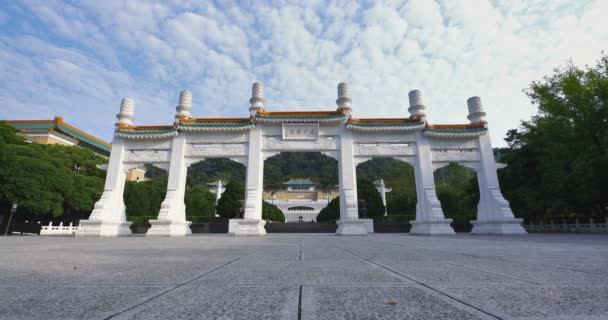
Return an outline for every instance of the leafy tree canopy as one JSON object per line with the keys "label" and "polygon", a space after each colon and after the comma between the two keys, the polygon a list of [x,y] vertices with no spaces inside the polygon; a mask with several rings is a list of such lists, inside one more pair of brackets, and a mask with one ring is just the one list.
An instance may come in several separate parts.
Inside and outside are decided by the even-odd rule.
{"label": "leafy tree canopy", "polygon": [[526,93],[538,108],[538,113],[529,121],[523,122],[520,128],[508,131],[506,139],[509,147],[500,151],[504,161],[509,165],[499,172],[504,192],[516,214],[527,218],[583,216],[595,217],[605,215],[608,204],[608,146],[608,56],[604,55],[596,65],[580,68],[571,63],[561,68],[555,70],[553,74],[531,84]]}

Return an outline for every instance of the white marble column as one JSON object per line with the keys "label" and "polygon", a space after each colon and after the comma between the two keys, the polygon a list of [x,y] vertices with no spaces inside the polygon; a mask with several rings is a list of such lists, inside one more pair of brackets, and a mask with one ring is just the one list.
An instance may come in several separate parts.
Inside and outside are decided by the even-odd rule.
{"label": "white marble column", "polygon": [[446,219],[442,210],[440,202],[437,197],[434,180],[430,143],[422,132],[418,132],[415,149],[417,153],[416,160],[414,167],[417,199],[416,212],[416,220],[409,222],[413,225],[409,234],[416,235],[431,235],[454,234],[454,230],[450,225],[452,219]]}
{"label": "white marble column", "polygon": [[[473,227],[471,234],[525,234],[527,233],[521,225],[523,219],[516,219],[513,214],[508,203],[500,191],[495,160],[489,134],[487,133],[478,138],[480,157],[480,163],[477,173],[478,183],[480,194],[480,200],[478,206],[477,221],[471,221]],[[475,96],[468,99],[467,104],[469,113],[468,118],[471,124],[482,124],[487,127],[486,115],[480,98]]]}
{"label": "white marble column", "polygon": [[75,236],[116,236],[131,235],[132,233],[129,227],[131,222],[126,221],[125,206],[123,199],[123,195],[127,171],[123,163],[125,156],[125,151],[124,142],[121,138],[115,137],[113,141],[103,193],[101,197],[95,204],[89,219],[80,221],[80,227]]}
{"label": "white marble column", "polygon": [[[131,235],[132,233],[129,227],[131,223],[126,221],[125,205],[123,199],[123,195],[127,171],[124,164],[126,156],[124,139],[114,136],[103,193],[101,197],[95,204],[89,219],[80,221],[81,226],[75,236],[114,236]],[[125,97],[121,102],[120,111],[116,116],[118,120],[117,126],[123,125],[128,126],[133,125],[135,104],[134,100]]]}
{"label": "white marble column", "polygon": [[500,190],[497,174],[497,170],[490,139],[489,134],[486,134],[479,137],[481,160],[480,167],[477,171],[477,175],[480,194],[480,198],[478,206],[477,220],[470,222],[474,225],[471,234],[525,234],[527,233],[522,226],[522,219],[515,218],[507,200],[503,196]]}
{"label": "white marble column", "polygon": [[344,130],[340,136],[340,148],[338,165],[339,171],[339,186],[340,208],[340,220],[336,222],[338,223],[337,235],[367,235],[368,232],[364,221],[360,220],[358,214],[357,180],[356,175],[356,167],[353,155],[353,148],[352,133],[348,130]]}
{"label": "white marble column", "polygon": [[187,170],[188,167],[185,160],[186,146],[186,134],[180,134],[173,139],[171,153],[169,173],[166,196],[163,202],[157,219],[155,220],[150,220],[151,227],[146,234],[146,236],[182,236],[191,234],[190,221],[186,221],[186,215],[184,199],[186,186]]}
{"label": "white marble column", "polygon": [[267,233],[264,227],[265,222],[262,218],[263,175],[264,162],[261,149],[262,139],[262,129],[258,127],[251,130],[249,134],[248,157],[246,170],[245,202],[244,215],[244,219],[231,219],[229,223],[229,233],[236,235],[263,235]]}
{"label": "white marble column", "polygon": [[[441,205],[437,197],[434,180],[433,172],[432,157],[429,139],[420,131],[416,132],[416,159],[414,165],[417,198],[416,213],[416,220],[409,222],[413,225],[409,234],[416,235],[431,235],[454,234],[453,228],[450,225],[452,219],[446,219],[442,210]],[[413,90],[408,93],[410,106],[408,110],[411,118],[416,118],[426,122],[425,107],[419,90]]]}

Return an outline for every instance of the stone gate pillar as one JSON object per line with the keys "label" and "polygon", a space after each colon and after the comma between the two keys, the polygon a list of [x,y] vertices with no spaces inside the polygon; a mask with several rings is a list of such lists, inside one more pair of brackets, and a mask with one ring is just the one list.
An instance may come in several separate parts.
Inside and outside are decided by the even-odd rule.
{"label": "stone gate pillar", "polygon": [[[359,220],[358,209],[356,167],[354,159],[353,140],[351,130],[343,130],[340,135],[339,140],[340,149],[338,162],[339,178],[340,218],[337,222],[338,226],[336,233],[338,235],[367,235],[367,229],[364,221]],[[345,83],[338,84],[338,109],[345,113],[349,117],[351,110],[350,87]]]}
{"label": "stone gate pillar", "polygon": [[[231,219],[229,222],[229,234],[240,235],[263,235],[267,233],[264,227],[265,222],[262,218],[263,184],[263,176],[264,160],[262,154],[262,130],[259,126],[249,131],[248,157],[246,171],[245,202],[243,219]],[[250,112],[253,117],[258,110],[263,108],[264,96],[263,85],[257,81],[252,87],[252,94]]]}
{"label": "stone gate pillar", "polygon": [[186,210],[184,200],[188,167],[185,160],[186,146],[186,137],[183,133],[173,138],[171,153],[169,173],[166,196],[161,204],[161,208],[157,220],[150,220],[151,228],[147,231],[146,236],[182,236],[191,234],[190,221],[186,221]]}
{"label": "stone gate pillar", "polygon": [[[477,174],[480,196],[477,215],[477,220],[471,222],[473,225],[472,234],[525,234],[527,233],[521,225],[523,219],[516,219],[513,214],[508,202],[503,196],[500,190],[497,174],[497,170],[490,138],[489,133],[479,137],[479,150],[481,159],[479,168]],[[472,97],[467,100],[469,112],[469,118],[472,124],[479,123],[486,123],[485,118],[486,113],[484,111],[479,97]]]}
{"label": "stone gate pillar", "polygon": [[[126,221],[125,205],[123,199],[123,195],[127,171],[123,162],[126,156],[124,140],[115,136],[112,142],[111,152],[102,196],[95,204],[89,219],[80,221],[80,227],[75,236],[114,236],[131,235],[132,233],[129,227],[131,222]],[[134,101],[130,99],[126,98],[122,100],[120,112],[117,116],[119,121],[117,125],[132,125],[134,110]]]}
{"label": "stone gate pillar", "polygon": [[[413,225],[409,234],[416,235],[431,235],[454,234],[454,231],[450,225],[452,219],[446,219],[442,210],[441,205],[437,197],[434,180],[431,150],[429,140],[421,131],[416,132],[416,161],[414,165],[417,198],[416,213],[416,220],[409,222]],[[409,109],[412,117],[421,117],[425,121],[424,106],[419,90],[414,90],[409,93],[410,108]]]}

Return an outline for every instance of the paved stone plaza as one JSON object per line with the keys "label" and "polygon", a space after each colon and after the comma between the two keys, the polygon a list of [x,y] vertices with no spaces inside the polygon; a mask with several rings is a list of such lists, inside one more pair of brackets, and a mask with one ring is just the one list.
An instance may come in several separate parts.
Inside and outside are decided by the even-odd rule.
{"label": "paved stone plaza", "polygon": [[608,235],[598,235],[454,236],[435,237],[379,234],[362,237],[342,237],[331,235],[293,234],[272,234],[262,237],[238,237],[223,235],[212,235],[171,238],[130,237],[124,238],[85,238],[18,236],[0,238],[0,319],[6,319],[587,319],[608,319]]}

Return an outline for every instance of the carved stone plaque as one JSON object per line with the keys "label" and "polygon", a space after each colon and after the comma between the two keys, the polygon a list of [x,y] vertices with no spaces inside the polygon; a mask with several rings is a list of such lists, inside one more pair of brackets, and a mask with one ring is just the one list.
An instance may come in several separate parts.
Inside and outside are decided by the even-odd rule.
{"label": "carved stone plaque", "polygon": [[319,135],[319,123],[282,123],[282,138],[285,140],[314,140],[318,139]]}

